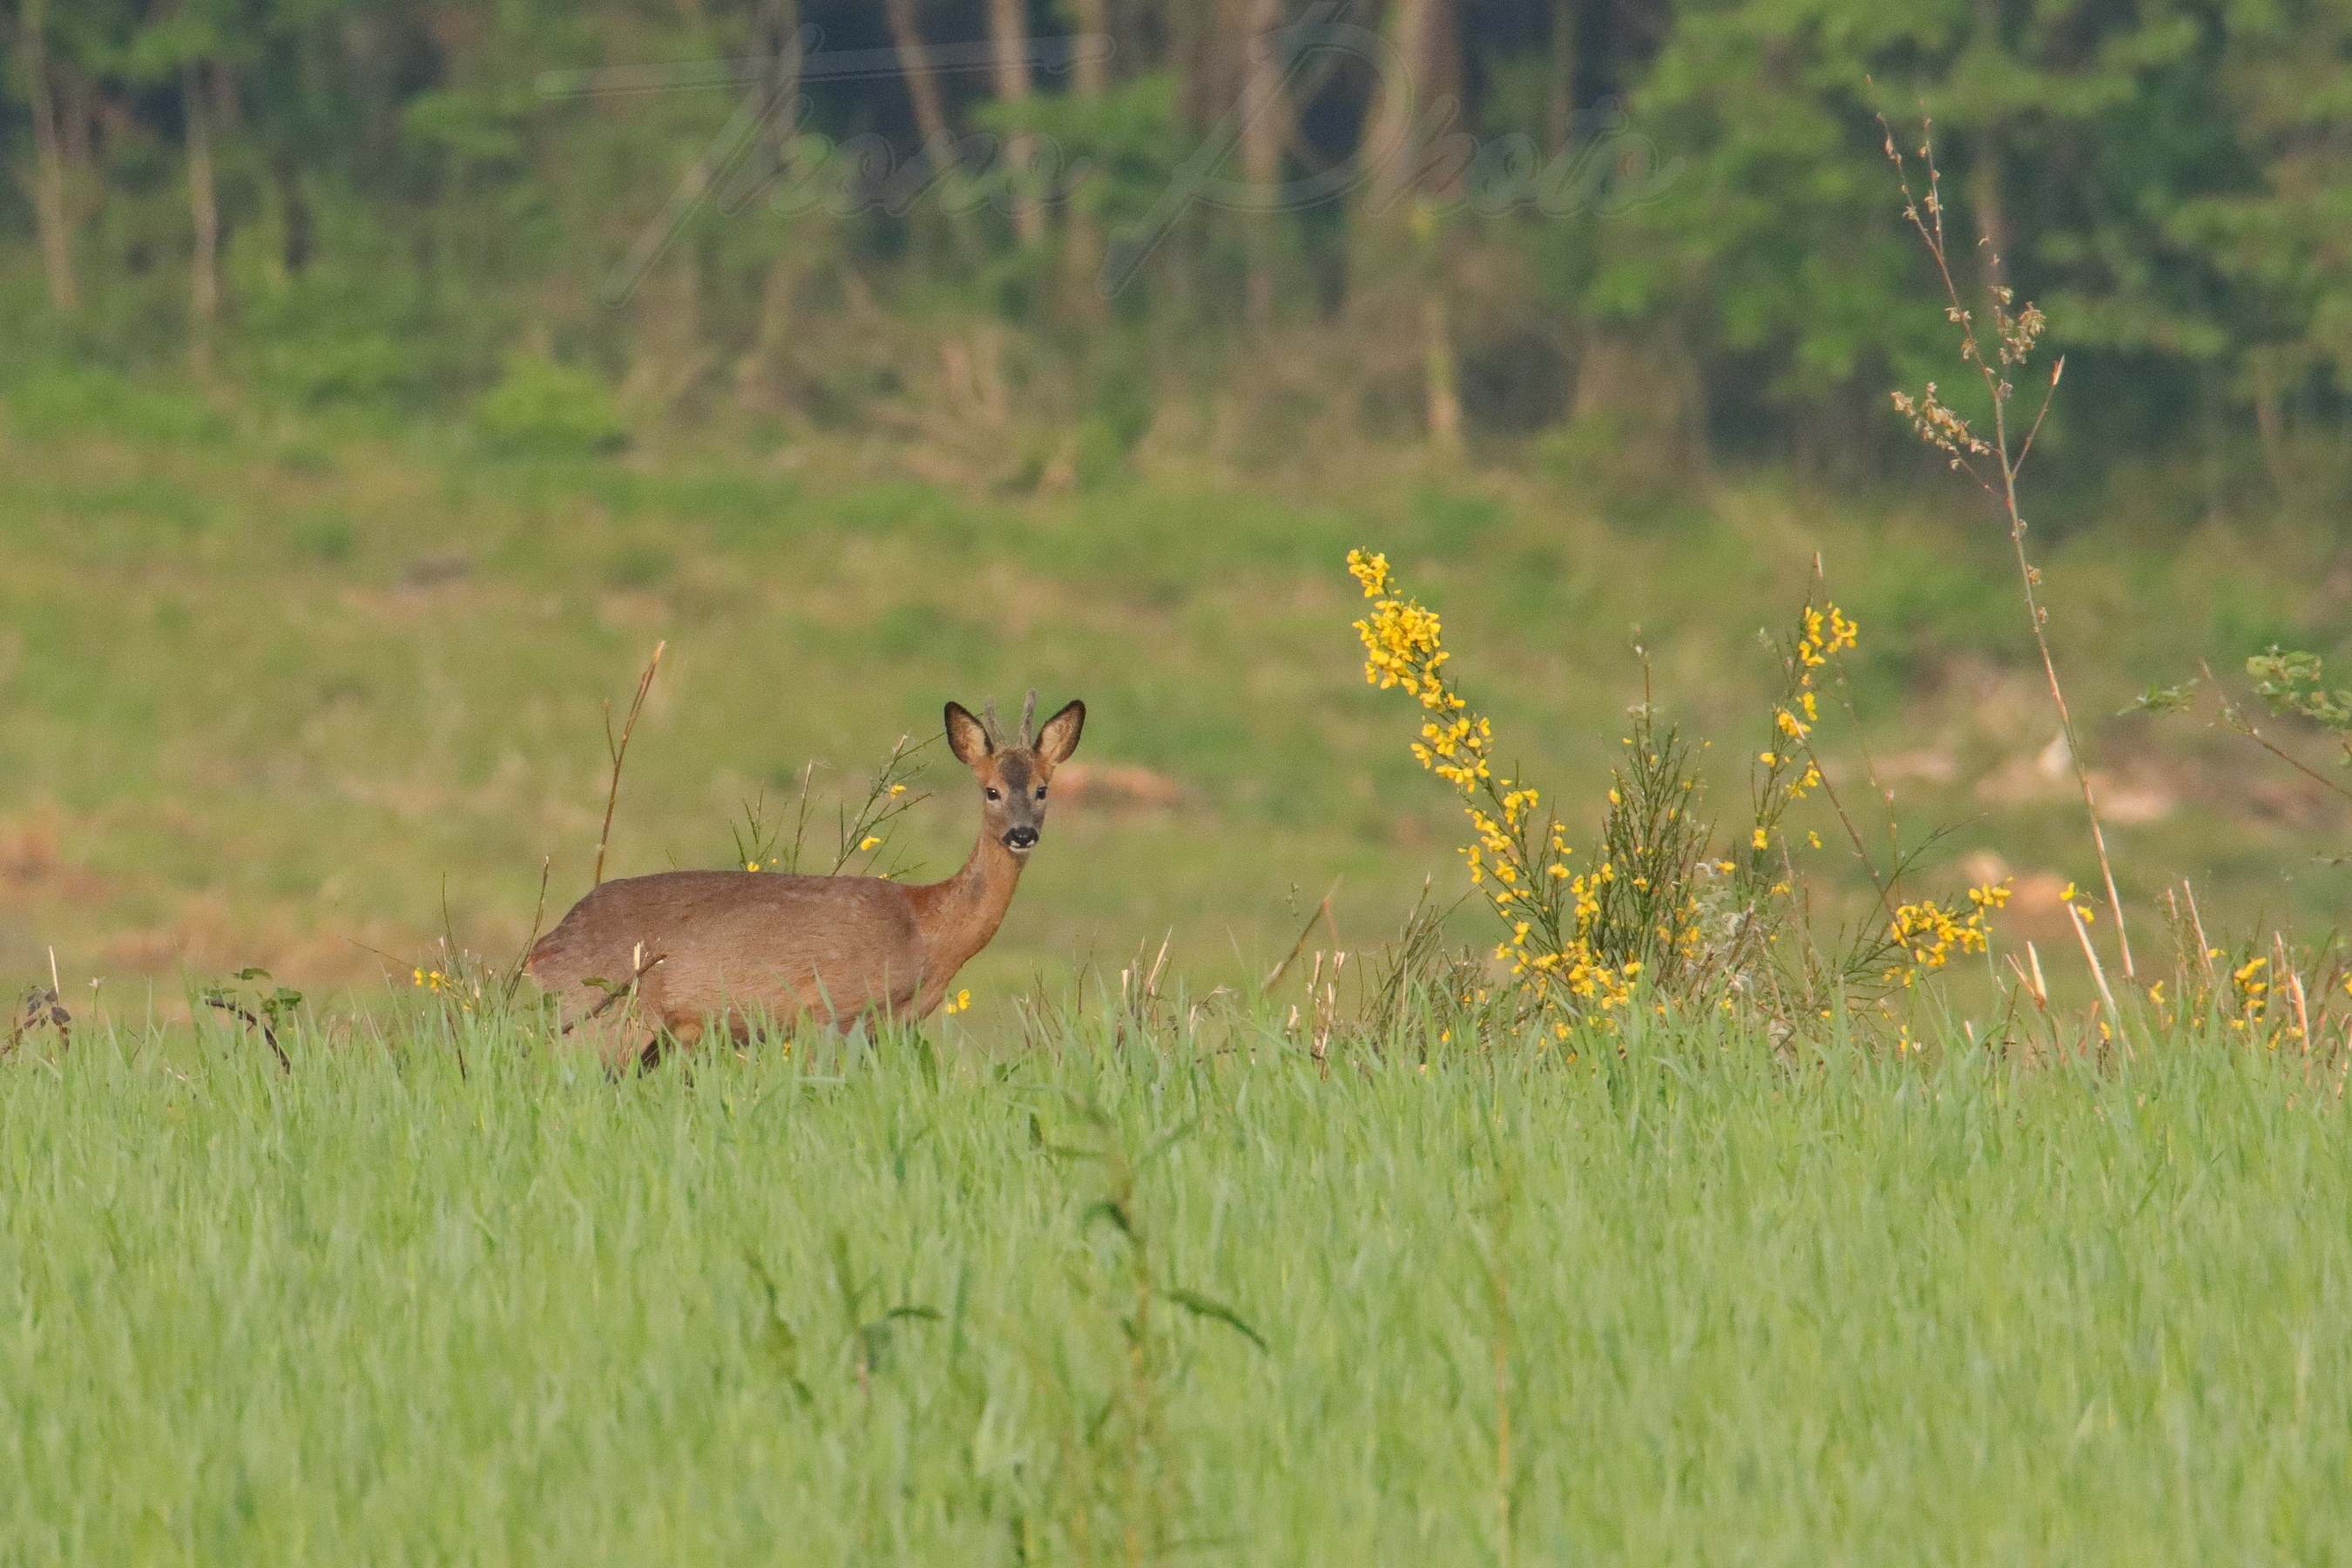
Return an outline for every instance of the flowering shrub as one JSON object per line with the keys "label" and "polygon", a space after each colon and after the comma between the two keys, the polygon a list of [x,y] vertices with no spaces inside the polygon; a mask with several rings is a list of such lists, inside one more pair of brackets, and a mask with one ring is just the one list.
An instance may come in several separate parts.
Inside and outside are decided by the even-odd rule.
{"label": "flowering shrub", "polygon": [[2007,901],[2007,888],[1972,889],[1969,897],[1974,907],[1963,913],[1929,900],[1903,903],[1895,910],[1890,931],[1892,949],[1903,962],[1890,966],[1885,973],[1889,983],[1910,986],[1923,972],[1943,968],[1955,954],[1988,952],[1987,913]]}
{"label": "flowering shrub", "polygon": [[1411,754],[1455,793],[1472,829],[1472,841],[1462,848],[1470,882],[1493,910],[1506,933],[1495,951],[1522,998],[1564,1037],[1571,1019],[1626,1005],[1644,963],[1604,917],[1604,895],[1619,879],[1619,866],[1608,856],[1589,866],[1576,865],[1562,826],[1535,786],[1496,774],[1492,721],[1473,709],[1444,669],[1449,658],[1438,614],[1395,591],[1385,555],[1351,550],[1347,563],[1372,608],[1355,626],[1365,651],[1366,681],[1382,689],[1402,689],[1424,712]]}
{"label": "flowering shrub", "polygon": [[[1903,989],[1961,955],[1990,952],[1989,920],[2010,898],[2006,885],[1970,889],[1966,905],[1895,897],[1901,867],[1872,876],[1884,903],[1885,924],[1866,926],[1834,954],[1815,940],[1788,819],[1794,806],[1831,786],[1815,749],[1822,674],[1859,644],[1860,627],[1834,604],[1805,605],[1780,648],[1785,680],[1768,710],[1766,737],[1750,765],[1750,818],[1735,854],[1715,854],[1693,747],[1645,701],[1633,709],[1608,794],[1597,855],[1580,859],[1560,818],[1534,783],[1499,772],[1494,728],[1454,679],[1440,615],[1399,588],[1386,556],[1356,549],[1347,563],[1371,608],[1356,625],[1369,684],[1411,696],[1422,713],[1411,754],[1457,797],[1471,832],[1460,851],[1471,887],[1496,916],[1501,933],[1493,953],[1517,1020],[1538,1020],[1563,1040],[1579,1023],[1609,1023],[1642,994],[1661,1012],[1677,1004],[1750,1008],[1780,1024],[1829,1016],[1837,1005]],[[1822,848],[1820,831],[1805,829],[1804,847]],[[1849,823],[1857,857],[1870,863]]]}

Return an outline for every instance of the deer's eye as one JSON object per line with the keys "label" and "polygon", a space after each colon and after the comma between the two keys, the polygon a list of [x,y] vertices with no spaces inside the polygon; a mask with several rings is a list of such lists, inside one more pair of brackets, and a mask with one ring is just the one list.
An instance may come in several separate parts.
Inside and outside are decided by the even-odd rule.
{"label": "deer's eye", "polygon": [[1035,790],[1034,795],[1035,799],[1042,801],[1046,798],[1047,792],[1046,787],[1041,785]]}
{"label": "deer's eye", "polygon": [[1001,792],[995,787],[988,785],[985,789],[985,796],[991,802],[1002,800]]}

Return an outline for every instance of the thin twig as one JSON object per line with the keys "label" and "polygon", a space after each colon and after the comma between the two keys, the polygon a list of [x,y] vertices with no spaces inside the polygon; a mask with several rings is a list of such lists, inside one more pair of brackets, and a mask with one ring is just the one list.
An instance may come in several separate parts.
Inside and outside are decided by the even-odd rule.
{"label": "thin twig", "polygon": [[2208,661],[2200,660],[2200,668],[2214,694],[2221,724],[2252,741],[2278,760],[2338,795],[2352,799],[2352,789],[2317,771],[2269,740],[2259,729],[2226,695]]}
{"label": "thin twig", "polygon": [[[2004,502],[2011,525],[2011,536],[2033,636],[2042,662],[2047,685],[2084,805],[2095,853],[2116,931],[2126,980],[2136,981],[2136,969],[2126,927],[2126,919],[2083,749],[2055,667],[2046,631],[2046,614],[2033,590],[2040,574],[2030,563],[2024,548],[2025,525],[2018,510],[2014,485],[2014,468],[2004,457]],[[2006,452],[2005,421],[2000,404],[1995,404],[1996,445]]]}
{"label": "thin twig", "polygon": [[2118,1034],[2123,1030],[2124,1020],[2079,910],[2070,902],[2064,906],[2101,997]]}
{"label": "thin twig", "polygon": [[2295,1011],[2298,1033],[2305,1055],[2310,1053],[2312,1040],[2307,996],[2299,973],[2288,963],[2283,936],[2274,933],[2274,942],[2279,956],[2279,961]]}
{"label": "thin twig", "polygon": [[1857,856],[1877,892],[1883,910],[1892,923],[1896,917],[1889,886],[1881,877],[1867,851],[1863,839],[1830,781],[1827,769],[1822,765],[1809,738],[1802,742],[1809,765],[1819,776],[1822,787],[1838,820],[1846,832]]}
{"label": "thin twig", "polygon": [[215,994],[204,997],[207,1005],[234,1016],[250,1027],[257,1029],[276,1058],[282,1073],[290,1075],[291,1068],[290,1059],[280,1045],[271,1024],[226,995]]}
{"label": "thin twig", "polygon": [[2013,470],[2021,470],[2054,399],[2054,394],[2063,373],[2065,359],[2062,354],[2053,363],[2042,402],[2012,465]]}
{"label": "thin twig", "polygon": [[592,886],[601,885],[626,750],[666,649],[666,641],[658,642],[640,677],[629,709],[617,739],[612,730],[610,702],[604,705],[605,732],[611,766],[608,791],[592,877]]}
{"label": "thin twig", "polygon": [[596,1019],[611,1009],[617,1002],[635,994],[644,976],[667,958],[665,953],[653,955],[637,965],[629,981],[624,985],[609,988],[602,1000],[590,1011],[564,1026],[559,1034],[567,1036],[581,1024]]}
{"label": "thin twig", "polygon": [[2188,901],[2191,923],[2197,943],[2199,959],[2205,973],[2209,994],[2218,984],[2218,977],[2212,962],[2214,952],[2202,925],[2201,915],[2194,897],[2193,887],[2185,878],[2181,884],[2183,894]]}
{"label": "thin twig", "polygon": [[1303,952],[1318,923],[1328,919],[1331,900],[1339,883],[1335,880],[1332,889],[1325,895],[1303,926],[1298,937],[1286,955],[1267,976],[1262,986],[1262,991],[1271,992]]}
{"label": "thin twig", "polygon": [[543,857],[541,876],[530,930],[507,976],[502,995],[502,1005],[510,1005],[527,969],[530,958],[538,942],[543,920],[552,858]]}
{"label": "thin twig", "polygon": [[44,1025],[55,1029],[62,1050],[71,1046],[70,1017],[54,987],[48,991],[34,988],[24,997],[20,1013],[14,1018],[5,1041],[0,1041],[0,1058],[5,1058],[16,1050],[26,1034]]}

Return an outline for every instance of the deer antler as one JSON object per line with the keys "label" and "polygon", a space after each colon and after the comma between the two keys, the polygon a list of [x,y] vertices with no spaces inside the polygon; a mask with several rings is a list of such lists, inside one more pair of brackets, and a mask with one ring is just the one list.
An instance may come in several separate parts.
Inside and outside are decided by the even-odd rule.
{"label": "deer antler", "polygon": [[[1017,737],[1012,745],[1024,749],[1033,746],[1035,739],[1033,727],[1038,694],[1034,689],[1030,689],[1025,699]],[[992,700],[983,702],[982,725],[992,746],[997,749],[1006,749],[1007,745]]]}

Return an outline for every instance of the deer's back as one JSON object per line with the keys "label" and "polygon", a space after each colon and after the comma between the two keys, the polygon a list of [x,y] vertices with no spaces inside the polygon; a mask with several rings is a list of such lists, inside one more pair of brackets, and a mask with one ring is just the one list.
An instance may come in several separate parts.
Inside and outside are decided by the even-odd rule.
{"label": "deer's back", "polygon": [[587,894],[532,950],[527,967],[572,1019],[585,1016],[643,968],[634,1010],[649,1024],[682,1029],[710,1017],[787,1019],[804,1013],[843,1018],[875,1008],[902,1008],[921,985],[922,953],[911,900],[905,887],[876,878],[793,876],[727,871],[677,871],[606,882]]}

